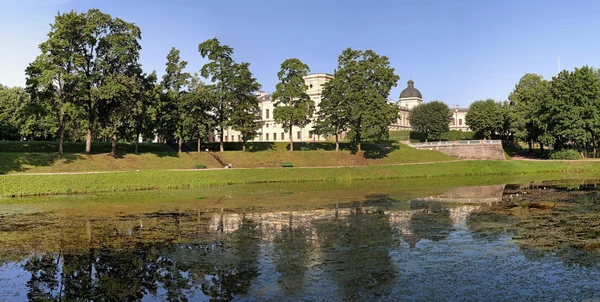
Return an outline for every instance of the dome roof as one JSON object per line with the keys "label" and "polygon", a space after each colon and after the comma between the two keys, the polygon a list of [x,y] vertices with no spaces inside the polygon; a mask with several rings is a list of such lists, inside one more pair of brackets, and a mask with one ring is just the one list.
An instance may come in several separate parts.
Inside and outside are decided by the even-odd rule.
{"label": "dome roof", "polygon": [[406,98],[417,98],[422,99],[422,95],[418,89],[414,88],[414,82],[411,80],[410,79],[407,83],[408,85],[401,93],[399,98],[401,99]]}

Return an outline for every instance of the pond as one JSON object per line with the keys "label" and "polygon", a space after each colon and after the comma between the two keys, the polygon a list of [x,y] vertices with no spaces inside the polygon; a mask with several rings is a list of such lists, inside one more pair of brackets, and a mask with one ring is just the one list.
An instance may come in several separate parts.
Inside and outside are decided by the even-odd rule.
{"label": "pond", "polygon": [[600,299],[600,187],[593,176],[583,179],[563,179],[557,175],[516,177],[411,179],[392,181],[358,181],[333,183],[263,184],[209,188],[201,190],[170,190],[90,195],[77,195],[0,200],[0,300],[12,301],[105,300],[117,301],[294,300],[314,301],[361,300],[575,300]]}

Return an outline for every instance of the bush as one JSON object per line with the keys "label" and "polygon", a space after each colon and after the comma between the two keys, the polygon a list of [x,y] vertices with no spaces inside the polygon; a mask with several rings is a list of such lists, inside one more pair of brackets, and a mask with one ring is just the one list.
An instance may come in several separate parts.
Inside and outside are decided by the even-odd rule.
{"label": "bush", "polygon": [[569,160],[573,160],[582,159],[581,155],[577,151],[572,149],[567,149],[569,150],[552,151],[550,154],[550,159]]}

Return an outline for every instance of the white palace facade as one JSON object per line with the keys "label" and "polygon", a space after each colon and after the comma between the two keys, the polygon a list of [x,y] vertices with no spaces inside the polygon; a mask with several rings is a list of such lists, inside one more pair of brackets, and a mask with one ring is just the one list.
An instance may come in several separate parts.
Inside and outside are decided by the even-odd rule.
{"label": "white palace facade", "polygon": [[[280,141],[285,142],[289,141],[289,132],[280,125],[275,122],[273,118],[273,112],[275,108],[271,94],[259,90],[258,95],[263,124],[260,133],[254,141]],[[411,109],[423,103],[422,93],[414,87],[414,82],[409,79],[407,88],[402,91],[397,103],[400,109],[398,120],[390,126],[390,130],[412,130],[409,120],[409,113]],[[316,73],[308,75],[304,78],[305,82],[308,87],[307,93],[315,103],[316,111],[318,111],[322,96],[322,85],[332,79],[333,75],[326,73]],[[314,135],[312,131],[316,118],[316,114],[307,126],[302,128],[294,127],[292,133],[294,142],[326,141],[325,137]],[[453,113],[453,118],[450,124],[450,130],[469,131],[469,129],[465,122],[465,118],[467,109],[457,107],[457,105],[451,108]],[[241,141],[241,133],[229,127],[224,130],[224,142],[236,142]],[[218,134],[210,137],[211,141],[218,141]]]}

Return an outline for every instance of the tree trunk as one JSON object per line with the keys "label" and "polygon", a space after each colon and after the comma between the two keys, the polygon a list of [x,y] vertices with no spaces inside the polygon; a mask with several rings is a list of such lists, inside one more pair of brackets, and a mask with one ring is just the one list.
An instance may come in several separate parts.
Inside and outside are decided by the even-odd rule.
{"label": "tree trunk", "polygon": [[357,151],[360,152],[361,150],[361,145],[360,128],[360,123],[358,123],[356,129],[356,133],[355,140],[357,147]]}
{"label": "tree trunk", "polygon": [[178,140],[178,153],[181,154],[182,150],[182,145],[183,141],[181,135]]}
{"label": "tree trunk", "polygon": [[290,136],[289,134],[290,146],[290,152],[293,152],[294,151],[293,144],[293,136],[292,132],[293,130],[293,126],[290,126],[289,130]]}
{"label": "tree trunk", "polygon": [[91,125],[87,130],[86,143],[86,147],[85,152],[86,154],[90,154],[91,152],[91,148],[92,132]]}
{"label": "tree trunk", "polygon": [[243,147],[242,145],[243,151],[244,152],[246,152],[246,142],[243,142]]}
{"label": "tree trunk", "polygon": [[339,152],[339,135],[336,129],[335,139],[336,145],[336,150],[334,151]]}
{"label": "tree trunk", "polygon": [[111,156],[116,157],[117,141],[117,136],[115,133],[112,138],[111,155]]}
{"label": "tree trunk", "polygon": [[529,151],[532,152],[533,150],[533,143],[531,139],[528,140]]}
{"label": "tree trunk", "polygon": [[540,157],[543,158],[544,156],[544,144],[542,143],[540,143],[540,152],[541,150],[540,155]]}
{"label": "tree trunk", "polygon": [[201,138],[198,138],[197,145],[197,152],[200,153],[201,151]]}
{"label": "tree trunk", "polygon": [[63,155],[63,151],[64,133],[64,127],[65,121],[64,117],[65,116],[61,117],[61,121],[59,131],[59,146],[58,153],[61,155]]}
{"label": "tree trunk", "polygon": [[139,132],[136,136],[135,147],[135,154],[138,154],[138,149],[139,139],[140,137]]}
{"label": "tree trunk", "polygon": [[595,138],[596,137],[592,136],[593,152],[593,158],[596,158],[597,148],[595,140]]}
{"label": "tree trunk", "polygon": [[220,152],[223,152],[224,150],[223,139],[224,141],[224,130],[225,129],[221,128],[220,135]]}

